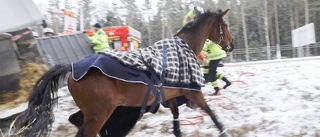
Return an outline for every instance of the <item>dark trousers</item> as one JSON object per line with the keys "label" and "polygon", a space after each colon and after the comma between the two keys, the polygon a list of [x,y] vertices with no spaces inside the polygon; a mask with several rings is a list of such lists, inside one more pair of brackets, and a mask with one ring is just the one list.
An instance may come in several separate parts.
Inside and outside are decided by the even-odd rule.
{"label": "dark trousers", "polygon": [[205,78],[207,82],[212,82],[217,80],[216,74],[217,72],[217,67],[219,66],[219,62],[222,60],[220,59],[216,60],[210,60],[209,65],[209,70],[208,74],[205,75]]}

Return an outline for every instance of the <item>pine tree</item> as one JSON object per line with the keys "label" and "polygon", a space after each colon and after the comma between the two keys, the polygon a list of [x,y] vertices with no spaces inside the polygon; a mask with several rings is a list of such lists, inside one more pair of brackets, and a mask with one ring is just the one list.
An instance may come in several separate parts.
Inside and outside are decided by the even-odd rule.
{"label": "pine tree", "polygon": [[65,0],[65,1],[64,5],[65,9],[73,11],[74,10],[74,6],[72,5],[71,0]]}
{"label": "pine tree", "polygon": [[151,4],[149,0],[145,0],[144,5],[144,11],[146,11],[145,13],[147,16],[146,27],[147,25],[147,32],[148,36],[147,34],[148,38],[147,36],[148,45],[151,45],[152,43],[152,42],[151,25],[150,27],[151,23],[151,18],[152,14],[151,16],[152,11]]}
{"label": "pine tree", "polygon": [[90,24],[92,18],[91,14],[94,7],[92,5],[92,0],[83,0],[79,1],[80,8],[82,9],[83,13],[84,29],[88,29],[92,28]]}
{"label": "pine tree", "polygon": [[57,33],[61,32],[63,28],[62,23],[63,12],[61,11],[59,6],[60,0],[49,0],[49,4],[50,8],[49,7],[48,12],[50,16],[50,23],[48,24],[52,24],[47,27],[51,27],[55,32],[56,33]]}

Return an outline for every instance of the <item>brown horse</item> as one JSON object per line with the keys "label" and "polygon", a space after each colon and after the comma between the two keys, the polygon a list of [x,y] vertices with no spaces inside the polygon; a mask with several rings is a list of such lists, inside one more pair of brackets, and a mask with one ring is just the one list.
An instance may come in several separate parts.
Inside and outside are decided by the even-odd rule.
{"label": "brown horse", "polygon": [[[140,113],[141,107],[134,107],[118,106],[107,121],[99,132],[100,136],[103,137],[119,137],[126,136],[140,118]],[[174,120],[173,121],[173,131],[176,137],[181,137],[182,135],[180,129],[180,123],[178,118],[179,116],[178,106],[182,104],[181,103],[179,105],[175,97],[172,99],[168,100],[167,104],[171,111],[173,115]],[[83,122],[83,118],[84,116],[82,112],[78,111],[70,116],[69,119],[70,122],[79,128],[80,128]],[[231,43],[229,48],[224,49],[228,52],[232,51],[234,47],[233,43]],[[225,42],[222,36],[220,39],[220,43]],[[215,37],[213,33],[209,33],[209,37]],[[146,108],[147,112],[151,108],[150,106]],[[227,24],[221,24],[224,28]],[[221,10],[216,11],[220,14],[221,14]],[[186,26],[187,28],[190,24]],[[220,22],[223,23],[225,22]]]}
{"label": "brown horse", "polygon": [[[21,115],[17,118],[14,128],[18,135],[27,136],[42,136],[50,134],[51,125],[54,119],[52,108],[56,100],[56,92],[66,76],[68,76],[68,88],[77,105],[84,114],[84,121],[77,134],[77,137],[95,137],[99,131],[114,111],[118,106],[139,107],[143,104],[145,97],[149,90],[151,84],[136,83],[130,82],[105,75],[100,69],[94,68],[90,68],[80,80],[75,80],[73,76],[68,74],[71,70],[74,74],[75,68],[71,65],[56,65],[47,72],[39,79],[30,95],[28,109]],[[198,16],[194,21],[187,24],[176,34],[177,38],[188,44],[188,48],[196,55],[189,54],[191,59],[200,53],[207,38],[221,45],[225,51],[231,50],[230,45],[232,42],[232,38],[222,17],[226,14],[228,10],[221,12],[212,12],[208,11]],[[169,100],[169,104],[178,104],[171,101],[178,97],[184,97],[190,100],[210,115],[213,121],[224,137],[226,135],[222,124],[218,120],[205,101],[202,93],[192,89],[186,88],[172,88],[169,86],[158,86],[157,89],[163,89],[163,93],[160,98],[163,101]],[[152,106],[159,97],[154,93],[146,97],[146,106]],[[98,56],[96,54],[86,59],[91,59]],[[148,70],[152,71],[148,65]],[[153,73],[145,72],[151,75]],[[169,58],[167,61],[170,62]]]}

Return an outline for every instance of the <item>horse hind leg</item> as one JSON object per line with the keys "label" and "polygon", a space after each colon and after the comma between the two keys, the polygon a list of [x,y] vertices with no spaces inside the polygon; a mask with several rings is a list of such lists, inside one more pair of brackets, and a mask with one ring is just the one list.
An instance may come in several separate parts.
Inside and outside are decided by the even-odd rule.
{"label": "horse hind leg", "polygon": [[[103,108],[96,108],[99,106],[92,106],[90,107],[88,106],[84,108],[83,106],[81,110],[83,113],[83,122],[76,136],[77,137],[95,137],[99,132],[105,123],[109,118],[114,110],[115,110],[117,106],[113,104],[109,104],[108,106],[104,106]],[[97,104],[104,104],[99,101],[98,100]],[[80,117],[77,118],[81,118],[81,115]]]}
{"label": "horse hind leg", "polygon": [[[69,116],[69,119],[68,119],[70,123],[77,127],[79,129],[80,129],[83,123],[84,119],[84,115],[82,111],[80,110],[75,113]],[[107,126],[107,122],[106,121],[104,125],[100,130],[99,132],[100,136],[101,137],[106,137],[108,136],[106,132],[108,124]],[[112,118],[111,116],[109,119],[109,121],[111,117]]]}
{"label": "horse hind leg", "polygon": [[107,119],[104,114],[96,115],[86,115],[85,113],[84,120],[84,121],[77,134],[76,137],[95,137],[98,133],[103,125]]}
{"label": "horse hind leg", "polygon": [[218,121],[216,114],[212,111],[208,105],[205,100],[202,92],[198,92],[186,90],[184,90],[184,93],[185,97],[189,99],[203,110],[209,115],[220,132],[220,137],[227,137],[231,136],[226,132],[226,130],[224,126],[221,122]]}
{"label": "horse hind leg", "polygon": [[[77,137],[95,137],[117,106],[118,95],[116,93],[116,86],[113,81],[109,78],[105,76],[99,71],[93,70],[88,73],[86,77],[81,80],[77,82],[73,81],[73,79],[69,77],[68,84],[69,90],[77,105],[83,113],[84,117],[83,122],[76,136]],[[105,82],[107,84],[101,84]]]}
{"label": "horse hind leg", "polygon": [[174,131],[173,131],[175,136],[177,137],[181,137],[182,136],[180,128],[179,115],[178,105],[177,100],[178,99],[174,98],[167,101],[169,103],[169,107],[173,116],[173,127]]}
{"label": "horse hind leg", "polygon": [[[99,132],[102,128],[105,123],[109,118],[114,110],[115,110],[117,106],[113,104],[109,104],[109,105],[102,108],[97,109],[97,105],[95,108],[94,106],[89,109],[83,109],[82,111],[84,115],[83,123],[82,124],[76,136],[77,137],[95,137]],[[98,103],[101,104],[103,103]]]}

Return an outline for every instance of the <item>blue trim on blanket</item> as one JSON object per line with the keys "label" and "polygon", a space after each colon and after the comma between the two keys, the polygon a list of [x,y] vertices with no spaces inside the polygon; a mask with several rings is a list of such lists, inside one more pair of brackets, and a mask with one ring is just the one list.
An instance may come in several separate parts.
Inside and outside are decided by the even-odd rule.
{"label": "blue trim on blanket", "polygon": [[[91,68],[96,68],[100,70],[103,74],[109,77],[117,79],[123,81],[133,83],[139,83],[147,85],[148,82],[141,76],[141,72],[142,73],[146,74],[149,78],[151,77],[151,73],[147,71],[141,70],[139,70],[135,68],[131,68],[125,65],[121,62],[117,60],[113,57],[107,54],[103,53],[98,53],[100,54],[95,54],[88,56],[85,58],[77,62],[72,64],[72,76],[75,81],[78,81],[82,79],[87,73]],[[201,88],[196,82],[188,84],[178,83],[169,83],[165,81],[163,85],[164,87],[171,88],[179,88],[198,91],[201,91]],[[180,105],[184,104],[187,100],[183,97],[178,97],[178,104]],[[152,84],[157,85],[157,82]],[[167,107],[166,104],[165,107]]]}
{"label": "blue trim on blanket", "polygon": [[144,72],[149,76],[148,72],[131,68],[124,65],[120,62],[114,59],[109,55],[102,53],[98,53],[100,54],[95,54],[88,56],[85,58],[77,62],[72,64],[72,75],[74,80],[77,81],[81,80],[86,74],[89,70],[91,68],[96,68],[100,70],[103,74],[109,77],[117,79],[123,81],[133,83],[141,83],[146,85],[147,83],[148,82],[144,82],[142,77],[141,77],[139,72]]}

